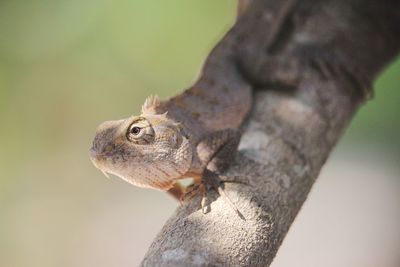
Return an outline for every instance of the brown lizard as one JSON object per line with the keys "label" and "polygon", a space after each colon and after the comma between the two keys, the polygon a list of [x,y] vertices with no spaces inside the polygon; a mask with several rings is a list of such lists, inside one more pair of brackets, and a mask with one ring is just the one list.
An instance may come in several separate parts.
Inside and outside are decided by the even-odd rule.
{"label": "brown lizard", "polygon": [[[213,101],[219,101],[219,105],[210,112],[200,112],[204,107],[193,94],[193,90],[188,90],[183,94],[163,102],[156,97],[151,97],[146,100],[140,115],[120,120],[103,122],[98,128],[91,150],[91,159],[95,166],[104,172],[116,175],[136,186],[156,189],[168,192],[178,199],[183,196],[184,190],[178,182],[182,178],[193,177],[203,193],[203,212],[207,211],[207,187],[213,187],[223,194],[220,188],[212,183],[212,173],[221,172],[227,167],[234,156],[240,139],[240,134],[238,128],[249,109],[250,105],[241,103],[241,110],[237,108],[237,104],[229,98],[221,95],[222,99],[212,98]],[[248,102],[251,98],[251,90],[239,93]],[[202,100],[208,103],[213,102],[204,95]],[[209,172],[207,177],[202,176],[207,168]]]}
{"label": "brown lizard", "polygon": [[[106,174],[110,173],[118,176],[136,186],[156,189],[168,192],[180,200],[184,193],[184,189],[178,184],[180,179],[191,177],[195,179],[194,183],[203,193],[202,207],[205,214],[208,210],[207,191],[211,188],[216,189],[222,195],[226,196],[221,186],[221,181],[218,177],[229,165],[235,155],[240,138],[239,128],[250,109],[252,101],[252,91],[251,86],[224,86],[224,90],[209,90],[201,84],[197,84],[181,94],[165,101],[161,101],[156,97],[151,97],[146,100],[139,116],[133,116],[125,119],[104,122],[98,127],[91,151],[91,159],[95,166]],[[284,18],[286,12],[277,17]]]}

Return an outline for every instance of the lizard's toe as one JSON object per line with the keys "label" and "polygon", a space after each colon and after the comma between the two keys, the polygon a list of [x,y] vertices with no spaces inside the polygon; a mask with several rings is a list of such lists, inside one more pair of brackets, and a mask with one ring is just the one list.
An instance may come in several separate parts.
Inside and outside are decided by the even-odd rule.
{"label": "lizard's toe", "polygon": [[205,184],[203,180],[201,182],[195,183],[192,184],[187,187],[185,193],[183,194],[181,198],[181,202],[192,199],[194,197],[198,194],[201,193],[202,198],[201,201],[201,209],[204,214],[205,214],[211,211],[209,198],[208,195],[209,187],[209,186]]}
{"label": "lizard's toe", "polygon": [[224,183],[238,183],[245,184],[247,183],[238,182],[231,180],[226,179],[227,177],[219,175],[219,174],[206,170],[203,174],[200,182],[194,183],[187,187],[186,191],[181,198],[182,202],[186,200],[191,199],[195,196],[200,192],[202,197],[201,202],[201,209],[204,215],[205,214],[211,211],[211,201],[209,197],[210,190],[215,190],[227,203],[239,216],[240,218],[245,219],[241,212],[237,209],[227,194],[224,189]]}
{"label": "lizard's toe", "polygon": [[197,193],[199,190],[200,184],[198,183],[194,183],[186,187],[185,191],[180,198],[181,202],[192,199]]}
{"label": "lizard's toe", "polygon": [[209,199],[207,193],[207,191],[203,185],[202,199],[201,202],[201,206],[203,214],[205,214],[211,211],[211,209]]}

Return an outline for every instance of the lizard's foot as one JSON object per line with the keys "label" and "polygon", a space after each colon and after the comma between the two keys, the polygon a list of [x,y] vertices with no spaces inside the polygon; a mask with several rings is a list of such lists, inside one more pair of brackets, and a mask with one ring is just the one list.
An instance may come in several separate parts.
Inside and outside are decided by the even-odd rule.
{"label": "lizard's foot", "polygon": [[[210,171],[209,170],[205,170],[202,177],[202,182],[206,185],[206,189],[213,189],[214,190],[218,192],[220,196],[224,198],[225,200],[229,205],[238,215],[241,219],[245,220],[244,216],[242,214],[234,204],[225,191],[224,188],[225,183],[232,183],[247,184],[239,181],[227,180],[226,177]],[[205,209],[208,206],[203,206],[203,203],[208,203],[207,194],[208,190],[205,193],[205,198],[203,195],[202,208],[204,214],[210,211],[209,205],[205,213]]]}
{"label": "lizard's foot", "polygon": [[236,181],[221,179],[222,178],[227,178],[226,176],[222,176],[216,173],[212,172],[208,170],[205,170],[200,181],[189,186],[186,191],[182,198],[182,201],[192,198],[200,192],[201,192],[202,196],[201,204],[202,212],[205,214],[211,211],[210,204],[210,200],[208,195],[211,190],[218,192],[220,196],[224,198],[225,200],[238,215],[240,218],[245,219],[241,212],[237,208],[226,193],[224,189],[224,183],[234,183],[247,184],[245,183]]}
{"label": "lizard's foot", "polygon": [[188,199],[190,200],[200,192],[201,192],[202,196],[201,206],[204,214],[209,212],[210,210],[210,205],[209,207],[207,192],[209,188],[207,188],[208,186],[202,181],[204,180],[200,180],[200,182],[196,182],[187,187],[187,188],[185,192],[182,196],[181,198],[181,202],[183,202]]}
{"label": "lizard's foot", "polygon": [[180,199],[181,203],[185,201],[185,200],[189,200],[193,198],[198,192],[200,189],[201,184],[199,183],[193,183],[186,187],[186,188],[183,194]]}

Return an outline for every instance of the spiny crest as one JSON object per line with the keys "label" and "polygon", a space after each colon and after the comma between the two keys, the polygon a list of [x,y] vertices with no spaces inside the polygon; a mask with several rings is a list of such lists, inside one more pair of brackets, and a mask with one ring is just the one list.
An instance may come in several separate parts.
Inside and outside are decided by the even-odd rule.
{"label": "spiny crest", "polygon": [[161,101],[158,96],[154,95],[147,97],[142,107],[142,116],[143,116],[150,121],[153,126],[160,127],[165,127],[172,128],[170,127],[177,129],[178,131],[182,130],[182,124],[178,122],[176,122],[172,120],[167,117],[168,111],[161,113],[160,110],[155,110],[160,106],[161,102]]}
{"label": "spiny crest", "polygon": [[180,123],[175,121],[170,118],[167,117],[168,112],[164,112],[166,113],[158,114],[147,114],[141,115],[144,117],[150,122],[153,127],[161,128],[165,128],[174,129],[178,132],[182,130],[183,129],[183,125]]}
{"label": "spiny crest", "polygon": [[161,101],[157,95],[152,95],[147,98],[142,106],[142,111],[141,109],[142,114],[156,114],[156,110],[155,110],[157,106],[161,103]]}

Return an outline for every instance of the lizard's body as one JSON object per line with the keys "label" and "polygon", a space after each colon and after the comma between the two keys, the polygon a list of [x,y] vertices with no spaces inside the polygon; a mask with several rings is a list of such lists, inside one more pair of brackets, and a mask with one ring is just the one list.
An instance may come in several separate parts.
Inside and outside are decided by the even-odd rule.
{"label": "lizard's body", "polygon": [[[199,181],[206,167],[213,171],[221,171],[218,160],[213,160],[219,151],[227,151],[222,155],[225,159],[228,153],[230,157],[234,156],[240,136],[236,130],[241,124],[250,108],[251,98],[251,90],[227,91],[227,95],[215,94],[206,95],[204,91],[192,87],[180,95],[165,101],[160,101],[155,97],[149,97],[143,106],[141,115],[115,121],[108,121],[100,125],[97,131],[91,151],[91,158],[94,164],[105,173],[112,173],[137,186],[168,191],[179,199],[183,192],[177,183],[181,178],[194,177]],[[134,127],[139,127],[148,134],[153,135],[146,140],[139,141],[128,137]],[[236,99],[226,96],[236,94]],[[243,99],[249,103],[244,104]]]}
{"label": "lizard's body", "polygon": [[[226,141],[218,139],[227,139],[222,135],[229,132],[224,130],[231,129],[238,129],[242,123],[247,114],[250,109],[252,96],[251,88],[247,86],[247,90],[243,90],[243,87],[239,88],[235,92],[235,88],[226,88],[224,94],[217,92],[213,93],[198,87],[192,87],[181,94],[172,98],[167,101],[160,103],[156,109],[158,113],[166,113],[167,119],[181,123],[183,134],[189,137],[189,141],[194,149],[198,148],[198,144],[213,140],[217,143]],[[207,153],[213,153],[216,151],[199,151],[199,153],[194,153],[193,166],[195,171],[196,167],[204,168],[204,166],[198,166],[199,162],[199,157],[202,158],[208,157]]]}
{"label": "lizard's body", "polygon": [[[182,197],[183,192],[177,183],[180,179],[190,177],[196,178],[196,183],[211,181],[204,174],[214,173],[218,174],[226,168],[234,156],[240,139],[239,128],[249,111],[252,103],[252,87],[240,78],[236,83],[228,83],[218,78],[219,85],[215,85],[213,80],[201,80],[192,87],[181,94],[165,101],[160,101],[154,97],[149,98],[143,106],[141,115],[121,120],[105,122],[99,126],[91,151],[91,158],[94,164],[106,174],[112,173],[137,186],[169,191],[173,195],[178,198]],[[288,12],[290,5],[295,0],[289,0],[287,5],[277,17],[276,27],[282,24],[283,19]],[[240,76],[234,66],[232,73],[228,70],[219,69],[219,75],[232,75]],[[272,35],[276,34],[276,30],[272,29]],[[213,63],[218,68],[218,62]],[[206,70],[212,73],[216,70]],[[212,91],[211,88],[220,88]],[[217,47],[214,52],[218,54]]]}

